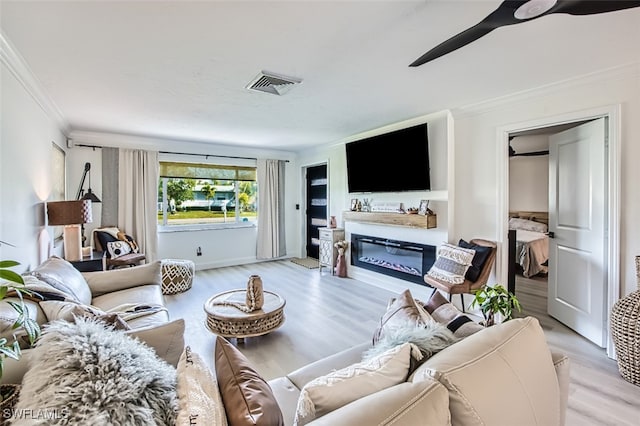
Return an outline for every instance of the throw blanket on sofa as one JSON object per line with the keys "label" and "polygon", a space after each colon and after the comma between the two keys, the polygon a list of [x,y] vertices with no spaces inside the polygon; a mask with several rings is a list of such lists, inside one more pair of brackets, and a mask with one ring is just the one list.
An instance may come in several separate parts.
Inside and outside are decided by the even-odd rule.
{"label": "throw blanket on sofa", "polygon": [[127,303],[125,304],[119,305],[106,311],[108,313],[115,313],[126,322],[145,316],[154,314],[158,312],[165,311],[169,312],[166,307],[159,305],[154,305],[135,303]]}

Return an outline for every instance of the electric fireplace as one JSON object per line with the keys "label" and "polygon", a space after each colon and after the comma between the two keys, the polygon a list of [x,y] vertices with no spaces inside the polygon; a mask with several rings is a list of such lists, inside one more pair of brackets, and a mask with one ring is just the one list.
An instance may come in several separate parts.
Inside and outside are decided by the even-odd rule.
{"label": "electric fireplace", "polygon": [[356,234],[351,234],[351,264],[369,270],[404,280],[414,282],[426,286],[423,277],[436,260],[436,246],[426,245],[410,242],[401,241]]}

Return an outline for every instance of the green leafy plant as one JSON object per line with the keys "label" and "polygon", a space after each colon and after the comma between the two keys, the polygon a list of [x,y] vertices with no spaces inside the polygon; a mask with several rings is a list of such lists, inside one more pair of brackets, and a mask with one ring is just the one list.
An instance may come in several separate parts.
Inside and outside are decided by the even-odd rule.
{"label": "green leafy plant", "polygon": [[495,315],[500,313],[504,321],[512,319],[514,308],[521,312],[521,306],[515,295],[511,293],[501,285],[489,286],[486,285],[476,291],[475,296],[470,307],[480,306],[479,307],[485,319],[485,325],[488,326],[494,325],[495,321]]}
{"label": "green leafy plant", "polygon": [[[10,260],[0,261],[0,301],[9,295],[17,297],[19,301],[10,300],[5,301],[19,314],[13,325],[13,329],[24,328],[31,346],[40,335],[40,328],[36,321],[29,317],[29,313],[24,303],[23,295],[30,295],[34,294],[25,288],[23,277],[8,268],[19,266],[18,262]],[[0,377],[2,377],[5,358],[19,359],[21,354],[20,346],[18,340],[14,337],[13,342],[3,336],[0,340]]]}

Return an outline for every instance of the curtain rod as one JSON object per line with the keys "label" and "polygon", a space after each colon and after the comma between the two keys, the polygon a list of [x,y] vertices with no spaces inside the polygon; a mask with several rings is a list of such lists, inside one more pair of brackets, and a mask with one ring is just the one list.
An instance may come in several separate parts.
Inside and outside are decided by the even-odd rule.
{"label": "curtain rod", "polygon": [[[197,156],[202,156],[206,158],[210,157],[225,158],[238,159],[257,160],[257,158],[255,157],[250,157],[234,156],[224,155],[206,154],[186,153],[167,151],[159,151],[159,153],[166,154],[184,155]],[[283,160],[288,163],[290,161],[288,160]]]}
{"label": "curtain rod", "polygon": [[[230,156],[226,155],[204,154],[191,153],[187,153],[168,151],[159,151],[159,153],[164,154],[184,155],[197,156],[201,156],[207,158],[211,157],[222,158],[241,159],[254,160],[258,159],[255,157]],[[97,148],[104,148],[101,146],[92,145],[84,144],[75,144],[75,146],[91,148],[95,150]],[[283,160],[288,163],[289,163],[289,160]]]}

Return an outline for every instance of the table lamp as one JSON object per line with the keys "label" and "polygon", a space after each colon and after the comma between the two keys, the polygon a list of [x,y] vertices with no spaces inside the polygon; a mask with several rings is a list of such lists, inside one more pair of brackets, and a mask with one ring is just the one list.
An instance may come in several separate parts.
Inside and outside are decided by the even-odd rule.
{"label": "table lamp", "polygon": [[91,201],[87,200],[78,200],[76,201],[59,201],[47,203],[47,209],[48,225],[53,226],[64,226],[63,238],[64,240],[64,256],[67,261],[77,261],[82,259],[82,237],[81,224],[92,222],[92,216]]}

